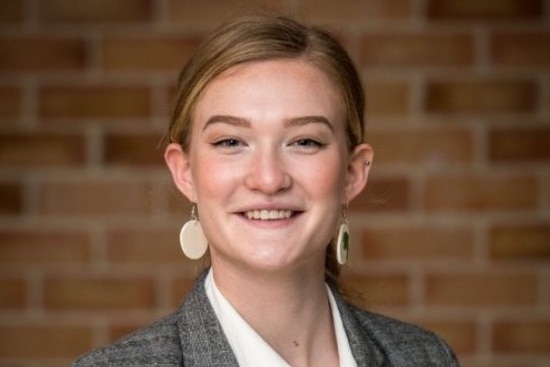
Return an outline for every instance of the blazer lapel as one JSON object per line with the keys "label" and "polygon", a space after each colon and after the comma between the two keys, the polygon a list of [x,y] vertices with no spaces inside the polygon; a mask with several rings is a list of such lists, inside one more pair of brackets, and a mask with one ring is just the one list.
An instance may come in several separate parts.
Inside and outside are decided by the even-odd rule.
{"label": "blazer lapel", "polygon": [[[229,367],[239,367],[238,363],[224,334],[221,326],[207,297],[204,287],[204,280],[206,276],[206,271],[199,278],[191,292],[187,296],[179,311],[178,324],[183,355],[183,367],[202,367],[206,366]],[[344,327],[346,331],[350,346],[358,367],[383,367],[387,361],[385,357],[375,346],[376,344],[352,311],[351,308],[337,292],[333,290],[333,294],[339,309]]]}
{"label": "blazer lapel", "polygon": [[376,343],[372,339],[364,327],[354,314],[350,308],[351,306],[345,302],[341,295],[337,291],[333,290],[333,294],[339,309],[341,317],[348,339],[352,353],[356,361],[358,367],[381,367],[386,365],[387,360],[380,350],[375,347]]}
{"label": "blazer lapel", "polygon": [[204,290],[204,279],[207,273],[203,273],[195,284],[194,289],[189,293],[180,309],[178,319],[181,344],[184,358],[183,362],[183,366],[188,367],[211,366],[238,367],[237,361],[218,321]]}

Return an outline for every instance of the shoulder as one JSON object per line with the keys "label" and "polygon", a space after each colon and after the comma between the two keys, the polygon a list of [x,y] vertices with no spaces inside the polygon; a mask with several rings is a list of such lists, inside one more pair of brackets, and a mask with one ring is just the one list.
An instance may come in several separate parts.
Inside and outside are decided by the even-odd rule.
{"label": "shoulder", "polygon": [[456,367],[459,365],[453,352],[443,339],[432,332],[415,325],[389,317],[360,309],[348,304],[348,308],[355,319],[359,323],[361,331],[364,337],[369,339],[375,346],[379,355],[384,359],[389,361],[391,366],[439,366]]}
{"label": "shoulder", "polygon": [[127,336],[114,343],[91,352],[74,361],[71,367],[106,366],[148,366],[150,365],[166,367],[182,366],[182,358],[181,345],[178,333],[177,318],[177,314],[173,313],[157,321],[150,325]]}

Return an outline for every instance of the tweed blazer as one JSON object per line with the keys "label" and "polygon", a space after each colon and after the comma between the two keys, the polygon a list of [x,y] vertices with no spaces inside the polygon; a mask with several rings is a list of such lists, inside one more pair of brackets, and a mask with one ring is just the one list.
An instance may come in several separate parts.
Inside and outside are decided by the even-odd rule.
{"label": "tweed blazer", "polygon": [[[167,367],[183,366],[188,367],[238,367],[238,363],[224,334],[221,326],[207,297],[204,285],[205,274],[203,274],[177,311],[132,334],[110,345],[88,353],[72,363],[71,367],[103,367],[107,366],[130,367],[144,366]],[[345,302],[339,294],[333,291],[354,357],[358,367],[458,367],[459,365],[453,353],[446,343],[434,334],[413,325],[377,314],[359,309]]]}

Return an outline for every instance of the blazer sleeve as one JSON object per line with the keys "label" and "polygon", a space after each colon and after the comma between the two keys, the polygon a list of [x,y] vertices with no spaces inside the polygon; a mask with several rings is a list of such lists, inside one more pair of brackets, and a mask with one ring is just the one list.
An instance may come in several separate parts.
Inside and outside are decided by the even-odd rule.
{"label": "blazer sleeve", "polygon": [[363,310],[347,304],[342,304],[341,312],[351,348],[359,367],[367,366],[402,367],[459,367],[459,363],[454,353],[448,344],[436,334],[415,325],[372,312]]}
{"label": "blazer sleeve", "polygon": [[113,367],[146,366],[169,367],[182,367],[183,363],[181,347],[177,326],[176,315],[172,314],[158,321],[143,329],[137,331],[112,344],[95,350],[75,360],[70,366],[73,367]]}

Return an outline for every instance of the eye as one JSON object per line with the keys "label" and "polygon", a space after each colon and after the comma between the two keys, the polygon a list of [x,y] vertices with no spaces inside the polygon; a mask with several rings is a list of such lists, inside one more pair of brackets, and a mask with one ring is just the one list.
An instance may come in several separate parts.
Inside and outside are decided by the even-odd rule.
{"label": "eye", "polygon": [[221,139],[212,143],[213,146],[218,147],[225,148],[238,147],[242,145],[241,141],[237,139],[233,138],[224,138],[226,139]]}
{"label": "eye", "polygon": [[309,138],[302,138],[293,142],[291,145],[304,148],[321,148],[325,146],[325,144],[317,140]]}

